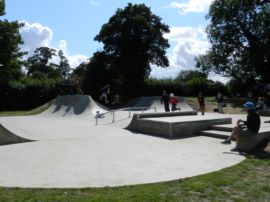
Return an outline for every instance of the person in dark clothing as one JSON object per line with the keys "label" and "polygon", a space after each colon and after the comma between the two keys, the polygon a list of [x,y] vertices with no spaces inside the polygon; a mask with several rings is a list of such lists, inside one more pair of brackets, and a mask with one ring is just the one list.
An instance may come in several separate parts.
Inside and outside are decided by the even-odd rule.
{"label": "person in dark clothing", "polygon": [[197,99],[200,107],[201,113],[203,115],[204,115],[205,109],[205,99],[203,95],[204,94],[200,92]]}
{"label": "person in dark clothing", "polygon": [[257,111],[265,109],[264,108],[264,102],[262,97],[259,97],[257,102],[256,105],[256,109]]}
{"label": "person in dark clothing", "polygon": [[164,108],[166,112],[170,112],[169,103],[169,96],[165,90],[163,90],[161,100],[161,104],[164,104]]}
{"label": "person in dark clothing", "polygon": [[107,85],[105,86],[100,89],[101,93],[101,96],[99,98],[104,104],[108,104],[109,102],[110,87],[110,85]]}
{"label": "person in dark clothing", "polygon": [[244,105],[245,109],[247,112],[247,119],[248,120],[244,121],[240,119],[237,122],[237,126],[235,126],[230,136],[226,140],[221,143],[226,144],[231,144],[231,140],[234,138],[236,139],[236,142],[239,142],[239,136],[246,135],[256,135],[259,131],[261,123],[260,117],[258,113],[257,113],[255,109],[255,105],[251,102],[246,102]]}
{"label": "person in dark clothing", "polygon": [[218,113],[223,113],[223,96],[221,92],[218,92],[217,96],[216,97],[217,104],[218,108],[217,107]]}

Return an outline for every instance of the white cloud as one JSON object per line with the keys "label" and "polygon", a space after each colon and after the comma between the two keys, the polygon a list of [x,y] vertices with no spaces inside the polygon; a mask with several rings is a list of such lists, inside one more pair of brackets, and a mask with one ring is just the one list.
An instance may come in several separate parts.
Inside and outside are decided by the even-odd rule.
{"label": "white cloud", "polygon": [[99,3],[93,0],[91,0],[90,3],[95,6],[98,6],[99,4]]}
{"label": "white cloud", "polygon": [[60,40],[58,44],[58,47],[54,49],[58,50],[62,50],[64,54],[67,58],[71,67],[74,68],[81,64],[82,63],[87,61],[88,59],[88,57],[84,55],[80,55],[78,54],[74,55],[70,55],[69,51],[68,50],[68,45],[66,41],[64,40]]}
{"label": "white cloud", "polygon": [[60,40],[58,44],[58,48],[63,51],[64,54],[68,54],[67,42],[64,40]]}
{"label": "white cloud", "polygon": [[168,39],[171,46],[171,51],[167,54],[170,63],[170,67],[166,68],[152,67],[151,75],[158,78],[165,77],[174,77],[182,70],[195,69],[195,57],[199,55],[203,54],[208,50],[210,45],[207,40],[206,34],[202,27],[192,28],[194,27],[172,27],[169,34],[163,36]]}
{"label": "white cloud", "polygon": [[209,8],[210,4],[214,1],[212,0],[188,0],[187,2],[186,0],[184,4],[182,0],[181,2],[175,1],[172,2],[166,7],[179,9],[179,13],[182,15],[186,15],[188,13],[192,13],[190,12],[197,13],[206,12]]}
{"label": "white cloud", "polygon": [[[27,57],[32,56],[36,48],[43,47],[43,46],[55,49],[56,51],[62,50],[64,54],[67,58],[69,61],[71,68],[75,68],[76,67],[83,62],[87,61],[88,57],[84,55],[70,55],[68,49],[68,45],[66,41],[61,39],[58,43],[57,47],[55,47],[51,46],[51,45],[53,38],[53,31],[48,27],[44,26],[39,23],[33,23],[31,24],[25,21],[23,21],[24,25],[24,27],[20,28],[20,33],[24,42],[24,44],[20,46],[23,51],[28,51],[28,53]],[[52,62],[58,63],[59,59],[58,58],[54,58],[53,57]]]}
{"label": "white cloud", "polygon": [[221,76],[222,75],[215,74],[214,72],[210,72],[208,76],[208,78],[214,81],[218,81],[224,83],[226,83],[230,81],[230,78]]}
{"label": "white cloud", "polygon": [[[171,46],[171,51],[169,51],[167,55],[170,63],[170,66],[166,68],[161,68],[156,66],[152,66],[151,76],[155,78],[175,78],[181,70],[195,70],[195,57],[205,53],[211,47],[207,40],[207,35],[204,30],[206,29],[200,27],[174,27],[170,28],[170,33],[163,36],[168,39]],[[208,78],[215,81],[219,81],[225,83],[229,81],[229,78],[224,77],[211,72],[208,76]]]}
{"label": "white cloud", "polygon": [[25,24],[24,25],[21,29],[20,27],[20,33],[24,42],[24,43],[21,47],[22,50],[24,51],[28,51],[28,55],[32,55],[35,49],[42,46],[49,46],[49,44],[53,37],[53,33],[51,29],[45,26],[43,26],[39,23],[35,23],[31,24],[25,21],[21,21]]}
{"label": "white cloud", "polygon": [[84,55],[68,55],[67,58],[71,67],[74,68],[76,67],[82,63],[88,61],[88,57]]}

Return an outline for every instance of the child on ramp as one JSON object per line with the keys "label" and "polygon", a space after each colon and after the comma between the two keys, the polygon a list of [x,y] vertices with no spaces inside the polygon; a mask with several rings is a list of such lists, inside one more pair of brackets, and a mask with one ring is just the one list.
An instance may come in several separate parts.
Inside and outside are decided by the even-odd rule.
{"label": "child on ramp", "polygon": [[103,103],[108,104],[109,102],[108,98],[110,93],[110,85],[107,85],[105,86],[100,89],[101,93],[101,96],[99,98]]}
{"label": "child on ramp", "polygon": [[179,102],[179,98],[176,96],[174,96],[173,92],[172,94],[171,92],[169,101],[171,105],[171,111],[176,111],[177,110],[181,111],[179,106],[179,108],[176,107]]}

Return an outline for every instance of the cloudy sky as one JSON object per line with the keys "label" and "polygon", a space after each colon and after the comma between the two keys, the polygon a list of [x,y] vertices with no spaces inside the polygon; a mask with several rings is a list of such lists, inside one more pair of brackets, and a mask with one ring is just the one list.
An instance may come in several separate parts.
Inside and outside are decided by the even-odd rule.
{"label": "cloudy sky", "polygon": [[[123,8],[131,1],[121,0],[22,0],[6,0],[6,15],[0,18],[5,19],[22,21],[26,24],[21,30],[21,34],[23,38],[24,42],[22,49],[28,51],[30,56],[36,48],[42,46],[47,46],[58,50],[62,49],[68,58],[72,67],[75,67],[92,56],[94,52],[102,48],[103,45],[93,40],[100,30],[102,25],[108,21],[118,8]],[[161,17],[163,22],[170,26],[170,33],[163,36],[169,39],[170,47],[167,52],[170,63],[170,67],[164,69],[156,67],[152,67],[151,77],[162,78],[174,77],[180,70],[194,69],[195,64],[194,57],[204,53],[209,47],[205,30],[208,23],[205,18],[208,11],[209,6],[213,0],[180,0],[176,1],[168,0],[135,0],[131,3],[142,3],[151,8],[151,12]]]}

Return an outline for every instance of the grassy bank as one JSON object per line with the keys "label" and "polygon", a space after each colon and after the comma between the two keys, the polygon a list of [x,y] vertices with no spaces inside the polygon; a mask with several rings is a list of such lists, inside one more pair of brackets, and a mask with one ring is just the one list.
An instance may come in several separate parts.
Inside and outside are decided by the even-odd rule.
{"label": "grassy bank", "polygon": [[41,113],[50,107],[53,102],[54,101],[51,101],[47,103],[34,109],[26,111],[0,111],[0,116],[18,116],[35,115]]}
{"label": "grassy bank", "polygon": [[[229,114],[241,114],[246,113],[242,111],[243,107],[242,106],[245,101],[243,100],[245,99],[239,99],[235,100],[229,99],[225,99],[224,102],[226,103],[226,107],[223,108],[224,113]],[[215,99],[215,97],[205,97],[205,111],[211,113],[213,113],[215,108],[217,108],[217,103]],[[200,108],[198,103],[197,98],[193,97],[187,97],[186,100],[189,105],[193,108],[198,111],[200,111]]]}
{"label": "grassy bank", "polygon": [[104,188],[70,189],[32,189],[10,188],[0,188],[0,202],[20,202],[24,201],[31,202],[45,202],[49,201],[60,202],[75,202],[98,201],[139,201],[137,202],[146,201],[221,201],[253,201],[270,201],[270,160],[266,158],[263,159],[251,157],[239,164],[229,168],[216,172],[195,177],[179,180],[161,183],[149,184],[145,185],[129,186],[113,188],[108,187]]}

